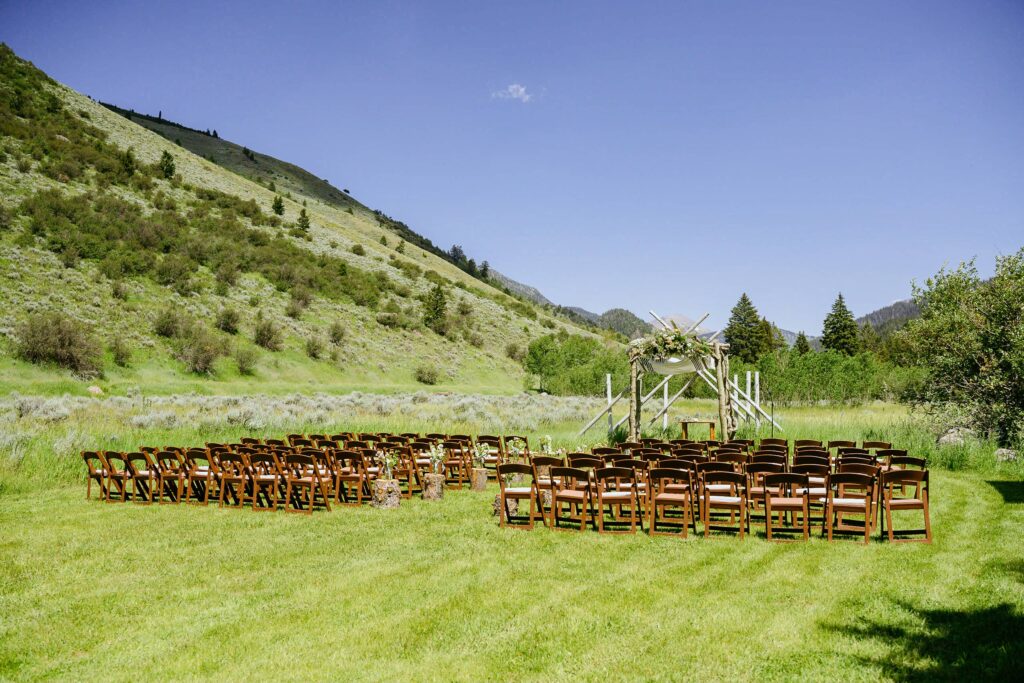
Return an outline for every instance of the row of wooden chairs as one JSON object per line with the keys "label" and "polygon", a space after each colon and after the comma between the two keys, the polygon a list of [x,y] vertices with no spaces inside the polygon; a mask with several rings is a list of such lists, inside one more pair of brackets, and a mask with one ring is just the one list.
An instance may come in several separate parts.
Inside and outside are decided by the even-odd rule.
{"label": "row of wooden chairs", "polygon": [[[779,532],[801,531],[804,539],[808,538],[812,514],[817,512],[823,533],[831,540],[835,532],[861,532],[866,543],[876,525],[879,507],[886,512],[881,529],[894,542],[922,533],[928,543],[931,538],[927,472],[921,459],[909,458],[888,469],[861,462],[841,462],[835,469],[820,463],[795,464],[788,469],[778,462],[737,463],[726,460],[664,460],[654,463],[648,460],[620,459],[609,462],[601,458],[577,456],[566,461],[559,457],[534,456],[529,464],[499,464],[501,525],[532,529],[536,520],[558,530],[570,523],[582,532],[590,523],[601,533],[623,521],[622,531],[634,533],[647,521],[650,534],[670,533],[686,537],[688,526],[696,533],[696,517],[700,518],[706,537],[712,530],[727,528],[737,530],[741,539],[749,530],[751,517],[763,518],[769,541]],[[893,525],[893,511],[922,510],[924,518],[924,529],[896,529]],[[512,513],[511,502],[530,506],[527,514]],[[787,519],[799,521],[799,527],[783,524]],[[718,517],[728,512],[728,523],[724,525]],[[515,480],[530,478],[530,485]]]}

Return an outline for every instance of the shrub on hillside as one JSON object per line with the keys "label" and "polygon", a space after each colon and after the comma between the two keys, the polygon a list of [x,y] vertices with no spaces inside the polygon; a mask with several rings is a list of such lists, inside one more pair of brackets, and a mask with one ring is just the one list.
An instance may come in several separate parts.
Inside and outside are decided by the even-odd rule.
{"label": "shrub on hillside", "polygon": [[329,330],[329,338],[332,344],[339,345],[344,341],[345,335],[345,327],[338,321],[334,321]]}
{"label": "shrub on hillside", "polygon": [[283,343],[283,336],[281,330],[271,320],[264,318],[260,315],[257,319],[254,328],[254,340],[256,344],[271,351],[279,351]]}
{"label": "shrub on hillside", "polygon": [[59,312],[53,311],[30,315],[16,330],[16,352],[20,358],[33,363],[44,363],[51,362],[74,371],[82,375],[99,375],[102,371],[102,348],[92,332],[86,325]]}
{"label": "shrub on hillside", "polygon": [[417,382],[427,385],[435,385],[439,380],[439,373],[436,367],[430,366],[420,366],[416,368],[414,375]]}
{"label": "shrub on hillside", "polygon": [[177,310],[171,307],[167,307],[159,311],[153,325],[153,332],[159,336],[167,338],[174,338],[179,336],[187,325],[187,319]]}
{"label": "shrub on hillside", "polygon": [[239,328],[240,314],[234,308],[228,307],[224,307],[219,313],[216,322],[216,327],[222,331],[233,335],[237,333]]}
{"label": "shrub on hillside", "polygon": [[285,314],[289,317],[298,320],[301,316],[305,309],[305,306],[299,301],[293,298],[289,300],[288,304],[286,305]]}
{"label": "shrub on hillside", "polygon": [[116,336],[111,343],[110,348],[115,364],[121,367],[127,367],[130,365],[132,356],[132,349],[120,336]]}
{"label": "shrub on hillside", "polygon": [[323,352],[323,343],[319,337],[309,337],[305,343],[305,349],[307,356],[313,359],[320,359]]}
{"label": "shrub on hillside", "polygon": [[239,374],[248,376],[254,374],[255,369],[258,358],[258,354],[256,350],[248,347],[239,347],[235,350],[234,357]]}
{"label": "shrub on hillside", "polygon": [[360,244],[355,244],[351,249],[352,253],[359,256],[365,256],[366,252],[364,247]]}
{"label": "shrub on hillside", "polygon": [[204,326],[196,324],[191,326],[182,337],[180,347],[178,351],[178,358],[185,364],[189,371],[198,374],[210,374],[213,370],[214,363],[224,352],[223,346],[214,334]]}
{"label": "shrub on hillside", "polygon": [[505,348],[505,353],[507,357],[517,362],[522,362],[525,357],[525,351],[522,346],[514,342],[509,342]]}

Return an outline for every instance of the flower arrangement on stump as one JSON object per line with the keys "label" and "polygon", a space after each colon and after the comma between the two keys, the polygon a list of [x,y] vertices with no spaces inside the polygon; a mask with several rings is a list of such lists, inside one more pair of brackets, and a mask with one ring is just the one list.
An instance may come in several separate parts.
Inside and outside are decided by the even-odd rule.
{"label": "flower arrangement on stump", "polygon": [[442,471],[446,457],[444,450],[439,444],[432,444],[428,452],[428,456],[430,461],[430,472],[424,475],[424,479],[422,483],[422,498],[425,500],[440,500],[443,496],[444,491],[445,477]]}
{"label": "flower arrangement on stump", "polygon": [[380,470],[380,476],[373,480],[371,505],[376,508],[383,509],[393,509],[399,506],[401,498],[401,492],[399,483],[393,476],[393,470],[402,460],[396,452],[379,450],[374,458]]}
{"label": "flower arrangement on stump", "polygon": [[486,489],[488,479],[489,471],[486,467],[486,463],[492,452],[489,446],[485,444],[478,444],[472,449],[471,454],[474,466],[471,472],[471,490],[476,491],[482,491]]}

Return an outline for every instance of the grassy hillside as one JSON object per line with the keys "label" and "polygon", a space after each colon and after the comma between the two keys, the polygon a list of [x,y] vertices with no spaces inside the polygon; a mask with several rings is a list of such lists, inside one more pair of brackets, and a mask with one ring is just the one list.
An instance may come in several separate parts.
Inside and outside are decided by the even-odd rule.
{"label": "grassy hillside", "polygon": [[[173,138],[188,135],[208,138],[211,156],[233,154],[236,147],[214,137],[171,127],[165,138],[54,82],[3,46],[0,50],[0,313],[0,391],[79,393],[92,383],[115,393],[136,386],[148,392],[240,393],[296,390],[343,391],[358,388],[396,390],[416,385],[416,369],[433,368],[440,388],[510,393],[522,388],[522,369],[508,357],[509,345],[525,347],[531,339],[561,327],[575,333],[588,332],[570,321],[510,296],[381,227],[378,217],[359,203],[294,166],[253,154],[251,180],[176,145]],[[30,314],[56,310],[83,323],[98,338],[104,352],[102,377],[82,377],[52,364],[30,364],[18,357],[19,332]],[[448,299],[445,319],[431,330],[422,323],[425,295],[439,284]],[[283,341],[278,352],[256,346],[253,335],[259,320],[278,329]],[[156,333],[157,322],[172,311],[183,317],[185,333],[167,337]],[[208,373],[190,371],[188,359],[209,346],[216,354]],[[237,314],[237,333],[216,329],[225,308]],[[247,352],[256,356],[254,373],[242,374],[236,356]],[[173,159],[173,174],[163,173],[159,163],[166,152]],[[271,204],[283,194],[283,216],[276,216]],[[309,217],[309,229],[297,227],[303,208]]]}

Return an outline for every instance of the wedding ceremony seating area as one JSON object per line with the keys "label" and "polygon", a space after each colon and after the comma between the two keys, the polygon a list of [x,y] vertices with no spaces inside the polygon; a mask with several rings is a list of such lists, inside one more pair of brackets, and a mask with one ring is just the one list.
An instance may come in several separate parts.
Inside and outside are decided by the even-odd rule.
{"label": "wedding ceremony seating area", "polygon": [[[931,540],[927,462],[881,441],[760,439],[728,441],[650,438],[591,448],[589,452],[552,451],[549,439],[540,439],[539,451],[531,450],[529,437],[521,435],[342,433],[334,434],[290,434],[282,438],[241,438],[238,443],[208,443],[200,447],[142,446],[137,452],[89,451],[81,453],[88,470],[87,498],[95,485],[102,500],[153,504],[185,503],[304,513],[369,502],[375,481],[394,481],[402,498],[423,494],[431,477],[442,487],[460,489],[474,481],[497,480],[498,492],[494,507],[502,527],[533,529],[537,523],[555,530],[587,531],[677,536],[726,532],[744,539],[756,525],[768,540],[807,540],[815,529],[830,540],[839,534],[868,541],[875,530],[890,541]],[[923,529],[894,528],[893,514],[910,511],[921,513]]]}

